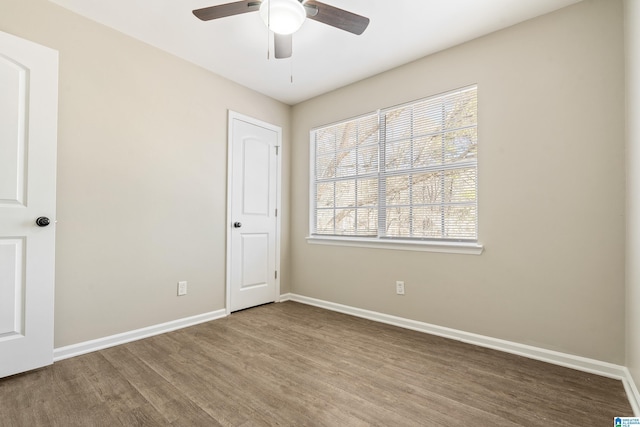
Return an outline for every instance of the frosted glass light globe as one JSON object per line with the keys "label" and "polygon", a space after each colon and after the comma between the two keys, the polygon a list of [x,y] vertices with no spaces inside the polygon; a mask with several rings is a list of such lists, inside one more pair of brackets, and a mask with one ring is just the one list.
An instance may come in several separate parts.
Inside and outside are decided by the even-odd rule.
{"label": "frosted glass light globe", "polygon": [[284,35],[292,34],[300,28],[306,17],[306,12],[301,3],[297,0],[263,0],[260,6],[259,12],[262,19],[272,32]]}

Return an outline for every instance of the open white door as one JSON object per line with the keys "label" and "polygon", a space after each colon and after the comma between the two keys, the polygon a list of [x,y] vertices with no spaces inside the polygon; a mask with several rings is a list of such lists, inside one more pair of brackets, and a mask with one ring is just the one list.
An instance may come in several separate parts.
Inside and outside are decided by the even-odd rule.
{"label": "open white door", "polygon": [[58,52],[0,31],[0,378],[51,364],[53,359],[54,268],[55,232],[55,197],[57,121]]}
{"label": "open white door", "polygon": [[281,129],[277,127],[230,111],[229,118],[228,211],[227,266],[227,311],[231,312],[279,300],[279,227],[277,214],[279,197],[280,173],[279,151],[281,136]]}

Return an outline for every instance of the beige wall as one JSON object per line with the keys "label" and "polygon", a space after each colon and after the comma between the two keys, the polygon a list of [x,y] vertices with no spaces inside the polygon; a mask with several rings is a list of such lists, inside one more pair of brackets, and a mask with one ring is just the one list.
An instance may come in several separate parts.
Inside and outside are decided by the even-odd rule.
{"label": "beige wall", "polygon": [[[42,0],[0,0],[0,30],[52,47],[60,52],[56,290],[55,325],[55,346],[59,347],[224,308],[225,302],[225,250],[227,109],[233,110],[283,127],[284,164],[288,164],[290,107],[228,81],[202,69]],[[285,229],[283,255],[283,292],[287,292],[287,233]],[[175,295],[178,280],[188,280],[189,295],[179,298]],[[284,193],[288,195],[288,169],[285,165],[283,173]],[[285,197],[284,210],[288,214],[288,201]]]}
{"label": "beige wall", "polygon": [[640,261],[640,113],[640,3],[636,0],[625,0],[626,81],[627,85],[627,211],[627,255],[626,259],[627,283],[626,364],[630,371],[636,384],[640,386]]}
{"label": "beige wall", "polygon": [[[291,241],[292,291],[298,294],[498,338],[621,364],[625,362],[624,339],[624,228],[625,204],[624,181],[624,88],[622,1],[586,0],[578,4],[445,51],[295,106],[292,117],[292,211],[302,213],[292,217]],[[305,241],[308,232],[309,132],[310,128],[474,83],[479,85],[479,233],[486,252],[478,256],[309,245]],[[406,296],[395,296],[394,280],[405,280]]]}

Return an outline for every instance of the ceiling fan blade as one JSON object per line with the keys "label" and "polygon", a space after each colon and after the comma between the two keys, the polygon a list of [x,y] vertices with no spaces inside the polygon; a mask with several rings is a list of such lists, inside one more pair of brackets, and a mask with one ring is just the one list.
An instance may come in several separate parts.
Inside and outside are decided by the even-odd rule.
{"label": "ceiling fan blade", "polygon": [[251,1],[240,1],[193,10],[193,14],[201,20],[206,21],[235,15],[259,10],[261,2],[257,0]]}
{"label": "ceiling fan blade", "polygon": [[354,34],[359,35],[363,33],[367,27],[370,21],[369,18],[364,17],[342,9],[313,0],[309,0],[304,3],[304,6],[317,7],[318,13],[314,15],[308,13],[308,18],[343,30]]}
{"label": "ceiling fan blade", "polygon": [[292,56],[292,35],[283,35],[274,33],[274,50],[275,58],[279,59],[288,58]]}

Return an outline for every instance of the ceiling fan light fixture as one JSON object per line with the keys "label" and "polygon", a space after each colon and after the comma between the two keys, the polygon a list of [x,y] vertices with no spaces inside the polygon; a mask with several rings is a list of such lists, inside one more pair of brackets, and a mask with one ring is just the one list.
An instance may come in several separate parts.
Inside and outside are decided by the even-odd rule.
{"label": "ceiling fan light fixture", "polygon": [[292,34],[300,28],[306,17],[306,12],[303,5],[297,0],[263,0],[260,6],[259,12],[262,19],[270,30],[278,34],[285,35]]}

